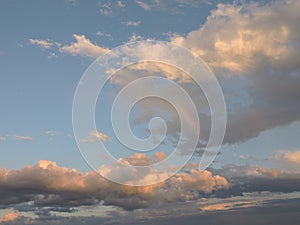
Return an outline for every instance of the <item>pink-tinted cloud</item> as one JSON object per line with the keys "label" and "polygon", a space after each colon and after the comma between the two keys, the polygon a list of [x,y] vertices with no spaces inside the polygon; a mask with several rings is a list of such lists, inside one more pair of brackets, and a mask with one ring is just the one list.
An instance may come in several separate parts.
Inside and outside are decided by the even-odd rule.
{"label": "pink-tinted cloud", "polygon": [[[34,201],[34,203],[41,206],[50,204],[76,206],[94,204],[101,201],[107,204],[120,206],[127,209],[131,209],[149,206],[159,201],[168,202],[183,200],[198,199],[201,193],[209,193],[214,190],[223,189],[228,188],[229,184],[225,178],[217,175],[215,177],[210,171],[200,171],[192,170],[180,173],[168,180],[157,184],[143,187],[134,187],[119,185],[105,179],[95,172],[80,172],[75,169],[70,169],[58,166],[55,162],[45,160],[41,160],[35,166],[27,166],[23,169],[17,170],[0,169],[0,189],[7,193],[0,201],[0,205],[7,204],[20,203],[24,201]],[[135,154],[123,160],[135,164],[145,164],[150,163],[152,159],[142,154]],[[143,177],[133,177],[133,179],[153,179],[156,175],[154,171],[149,170],[144,172]],[[106,165],[106,169],[121,176],[125,176],[122,170],[113,166]],[[134,169],[128,173],[134,176]]]}

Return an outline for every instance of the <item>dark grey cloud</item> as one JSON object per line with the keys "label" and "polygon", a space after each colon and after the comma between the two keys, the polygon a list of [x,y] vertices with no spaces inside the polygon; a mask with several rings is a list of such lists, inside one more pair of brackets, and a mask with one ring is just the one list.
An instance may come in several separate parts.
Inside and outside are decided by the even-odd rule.
{"label": "dark grey cloud", "polygon": [[[12,224],[16,225],[21,224],[27,225],[28,224],[35,225],[43,223],[44,224],[54,225],[58,224],[73,225],[97,225],[101,224],[105,225],[134,224],[156,225],[159,224],[163,225],[168,224],[180,225],[187,224],[193,225],[204,224],[210,224],[215,225],[224,224],[237,225],[241,224],[250,225],[254,224],[259,225],[265,225],[269,224],[280,225],[286,223],[293,225],[298,225],[300,221],[300,215],[299,211],[300,203],[300,198],[284,199],[275,199],[277,198],[261,202],[263,203],[243,208],[241,203],[233,203],[233,208],[231,209],[206,211],[208,212],[198,210],[199,203],[182,204],[170,205],[168,209],[162,209],[159,207],[156,209],[140,211],[129,214],[113,213],[107,217],[93,216],[85,216],[68,217],[56,216],[48,217],[46,216],[34,219],[31,219],[21,216],[12,222],[2,223],[5,224]],[[189,213],[184,209],[188,207]],[[189,209],[193,206],[193,210]],[[211,204],[207,202],[206,204]]]}

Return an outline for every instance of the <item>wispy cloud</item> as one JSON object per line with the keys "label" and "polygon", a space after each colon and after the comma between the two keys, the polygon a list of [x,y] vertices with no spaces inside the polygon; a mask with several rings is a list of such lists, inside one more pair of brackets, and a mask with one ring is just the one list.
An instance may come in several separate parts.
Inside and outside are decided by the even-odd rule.
{"label": "wispy cloud", "polygon": [[152,9],[150,5],[142,1],[136,0],[135,2],[142,8],[147,11],[151,10]]}
{"label": "wispy cloud", "polygon": [[3,141],[7,140],[6,139],[6,137],[4,136],[0,136],[0,142]]}
{"label": "wispy cloud", "polygon": [[48,130],[44,133],[49,137],[50,142],[51,141],[55,140],[54,139],[54,137],[58,136],[62,136],[63,134],[61,132],[54,130]]}
{"label": "wispy cloud", "polygon": [[139,21],[124,21],[120,23],[126,26],[139,26],[141,22]]}
{"label": "wispy cloud", "polygon": [[107,33],[104,33],[100,31],[99,30],[96,34],[97,36],[102,37],[106,37],[111,40],[113,39],[112,35]]}
{"label": "wispy cloud", "polygon": [[56,44],[51,40],[49,39],[45,40],[33,39],[29,39],[29,42],[32,44],[37,45],[42,48],[45,49],[49,49]]}
{"label": "wispy cloud", "polygon": [[33,140],[33,137],[29,136],[17,135],[15,135],[15,139],[18,140],[24,141],[23,140],[25,141],[29,141]]}
{"label": "wispy cloud", "polygon": [[81,142],[91,143],[96,142],[100,141],[99,140],[103,141],[107,141],[111,140],[111,137],[106,134],[102,132],[94,131],[92,131],[86,138],[82,139],[81,138]]}
{"label": "wispy cloud", "polygon": [[102,5],[99,10],[99,13],[106,16],[111,14],[112,12],[112,4],[110,3],[106,3]]}
{"label": "wispy cloud", "polygon": [[126,6],[124,2],[122,1],[117,1],[117,7],[120,8],[124,8]]}

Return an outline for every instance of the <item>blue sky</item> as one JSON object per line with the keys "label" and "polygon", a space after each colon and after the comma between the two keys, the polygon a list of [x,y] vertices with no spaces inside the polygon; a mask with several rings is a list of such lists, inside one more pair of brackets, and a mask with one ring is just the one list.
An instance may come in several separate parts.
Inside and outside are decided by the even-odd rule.
{"label": "blue sky", "polygon": [[[40,48],[31,44],[29,39],[37,39],[41,40],[48,39],[65,44],[73,42],[73,34],[85,34],[91,41],[107,48],[113,48],[126,42],[135,34],[140,36],[164,40],[167,39],[166,32],[183,34],[198,27],[201,22],[209,12],[207,8],[213,7],[205,4],[201,5],[201,14],[197,8],[186,6],[183,10],[189,9],[189,17],[181,13],[170,13],[167,8],[150,12],[146,11],[134,2],[128,2],[125,7],[118,8],[115,2],[111,4],[112,12],[108,15],[102,15],[99,11],[104,3],[98,1],[80,2],[56,1],[37,4],[32,1],[25,2],[17,1],[3,1],[1,9],[1,26],[3,30],[1,50],[1,95],[4,106],[2,107],[1,136],[9,135],[6,142],[1,142],[1,147],[8,156],[1,162],[3,166],[11,168],[18,168],[28,164],[32,164],[41,158],[57,160],[66,165],[81,168],[85,166],[76,150],[76,144],[66,135],[72,135],[71,112],[72,101],[76,86],[87,66],[93,61],[89,58],[73,57],[67,54]],[[14,135],[32,136],[35,140],[17,143],[14,139]],[[45,132],[51,130],[57,131],[61,134],[50,143]],[[122,22],[140,22],[139,26],[125,26]],[[18,159],[13,159],[16,154],[24,155]]]}
{"label": "blue sky", "polygon": [[[217,197],[225,192],[229,202],[239,202],[244,200],[228,197],[235,195],[236,175],[237,170],[245,177],[251,176],[251,184],[248,192],[252,193],[249,201],[258,202],[260,197],[264,205],[273,199],[281,199],[281,195],[257,197],[254,193],[261,191],[258,177],[278,184],[278,193],[289,191],[290,186],[283,186],[284,178],[296,182],[297,186],[293,191],[298,191],[300,168],[300,118],[299,114],[300,80],[300,43],[298,1],[279,0],[255,2],[251,1],[167,0],[136,1],[68,0],[40,1],[2,0],[0,4],[0,23],[1,31],[0,54],[0,98],[1,106],[0,129],[0,188],[13,187],[16,194],[20,193],[20,200],[15,203],[7,199],[8,206],[0,200],[0,217],[10,211],[20,212],[17,217],[22,221],[29,217],[28,224],[35,224],[44,215],[48,220],[54,211],[63,220],[67,211],[76,207],[75,217],[87,216],[90,209],[97,215],[101,212],[98,220],[115,215],[126,216],[127,210],[140,209],[135,214],[136,218],[141,218],[143,213],[153,219],[156,212],[153,208],[160,204],[156,200],[162,196],[168,185],[176,187],[173,194],[180,197],[167,196],[165,202],[172,202],[172,208],[181,210],[183,216],[190,213],[179,204],[193,200],[192,206],[203,207],[198,201],[202,197],[207,199],[208,205],[225,204]],[[150,189],[154,199],[148,196],[148,189],[132,192],[137,204],[130,202],[132,195],[121,188],[94,177],[93,172],[81,155],[74,137],[72,123],[72,106],[76,87],[87,68],[95,59],[110,50],[127,43],[142,40],[159,40],[185,47],[203,59],[210,67],[218,80],[223,91],[227,108],[227,128],[221,151],[212,165],[203,175],[193,170],[185,171],[176,178],[183,180],[181,185],[172,179],[162,187]],[[91,145],[99,137],[115,156],[133,164],[140,159],[142,163],[152,162],[171,153],[177,136],[178,119],[170,107],[161,102],[149,101],[134,109],[130,122],[136,135],[143,138],[147,137],[147,123],[151,117],[161,114],[171,126],[164,144],[150,154],[129,156],[128,149],[120,144],[114,135],[110,122],[110,108],[116,94],[128,79],[155,74],[177,82],[182,85],[195,101],[199,113],[206,112],[207,103],[203,94],[191,83],[184,81],[180,75],[173,79],[177,73],[162,66],[144,65],[145,67],[124,69],[117,78],[105,87],[101,101],[97,102],[96,113],[97,132],[92,133],[80,141]],[[61,173],[63,179],[71,179],[70,186],[61,183],[45,188],[41,182],[36,194],[47,195],[54,189],[73,192],[72,185],[73,180],[75,189],[87,194],[98,185],[104,184],[113,190],[111,198],[105,198],[106,188],[95,195],[96,203],[72,204],[63,205],[58,200],[54,205],[61,208],[49,209],[49,205],[39,202],[38,198],[23,195],[23,187],[4,182],[4,173],[14,182],[15,172],[28,177],[24,167],[30,170],[29,182],[40,169],[48,169],[51,177]],[[202,115],[203,130],[198,140],[206,142],[210,129],[208,122],[210,116]],[[116,174],[122,176],[122,170],[106,164],[103,169],[110,172],[114,170]],[[189,178],[208,183],[213,186],[190,184]],[[76,184],[76,178],[87,187],[84,191]],[[192,162],[199,163],[200,157],[194,156]],[[76,168],[76,175],[72,174],[68,168]],[[68,201],[67,197],[60,193],[59,198]],[[89,176],[97,181],[89,184]],[[119,192],[124,192],[125,197],[119,196]],[[272,192],[273,188],[261,189]],[[248,179],[242,179],[246,186]],[[298,195],[287,198],[297,199]],[[39,175],[44,179],[44,172]],[[186,193],[193,193],[188,198]],[[0,224],[7,221],[0,219]],[[33,209],[32,204],[39,205]],[[24,205],[31,209],[26,211]],[[188,190],[189,185],[194,189]],[[164,70],[157,72],[157,68]],[[157,155],[151,158],[152,153]]]}

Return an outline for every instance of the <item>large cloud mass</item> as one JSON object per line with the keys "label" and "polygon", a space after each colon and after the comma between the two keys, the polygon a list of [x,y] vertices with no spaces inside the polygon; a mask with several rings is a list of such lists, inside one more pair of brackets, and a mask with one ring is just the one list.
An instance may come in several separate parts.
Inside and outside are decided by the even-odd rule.
{"label": "large cloud mass", "polygon": [[[91,205],[100,203],[118,206],[128,209],[132,209],[149,206],[154,203],[167,201],[168,202],[191,199],[196,199],[203,194],[212,192],[214,190],[228,188],[228,182],[224,177],[212,175],[210,171],[197,171],[192,169],[189,171],[178,174],[165,182],[150,186],[140,187],[134,187],[119,185],[106,180],[95,172],[89,172],[83,173],[76,170],[57,166],[55,162],[43,160],[38,162],[35,166],[28,166],[19,170],[14,170],[0,169],[0,194],[2,197],[0,200],[0,206],[5,208],[9,205],[14,205],[22,203],[32,202],[31,207],[56,206],[60,206],[71,207],[85,205]],[[132,163],[142,160],[148,163],[152,159],[138,154],[125,159]],[[123,172],[116,169],[115,173],[119,173],[121,177]],[[150,174],[145,174],[145,176],[150,176]],[[135,174],[131,173],[132,177]]]}
{"label": "large cloud mass", "polygon": [[[269,3],[262,3],[254,2],[241,5],[221,4],[214,10],[201,27],[185,36],[177,36],[172,38],[173,42],[187,47],[204,59],[219,77],[223,85],[228,108],[228,127],[224,143],[238,143],[257,136],[263,131],[279,126],[287,125],[300,119],[299,109],[300,85],[300,32],[299,27],[300,15],[299,10],[300,2],[296,0],[288,1],[273,1]],[[226,92],[228,88],[230,93]]]}

